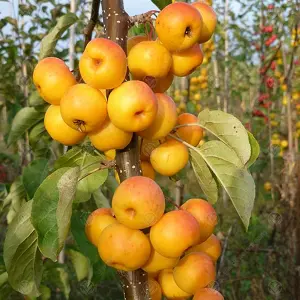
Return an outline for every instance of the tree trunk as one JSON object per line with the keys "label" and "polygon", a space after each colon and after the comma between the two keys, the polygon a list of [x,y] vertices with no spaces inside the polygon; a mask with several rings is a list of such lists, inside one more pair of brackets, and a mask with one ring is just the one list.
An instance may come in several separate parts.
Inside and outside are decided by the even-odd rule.
{"label": "tree trunk", "polygon": [[[102,6],[104,26],[104,31],[107,38],[117,43],[127,52],[127,42],[129,22],[129,17],[124,9],[123,0],[102,0]],[[118,271],[120,278],[124,294],[124,299],[129,300],[145,300],[150,299],[150,296],[148,284],[148,274],[141,269],[133,272]],[[142,172],[140,165],[140,161],[138,147],[138,138],[135,133],[131,142],[125,149],[118,151],[116,156],[117,170],[121,182],[130,177],[135,176],[140,176]]]}

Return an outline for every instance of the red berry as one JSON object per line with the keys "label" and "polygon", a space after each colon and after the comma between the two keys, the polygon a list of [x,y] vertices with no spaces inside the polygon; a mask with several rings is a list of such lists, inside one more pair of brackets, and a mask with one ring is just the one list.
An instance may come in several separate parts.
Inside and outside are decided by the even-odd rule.
{"label": "red berry", "polygon": [[274,82],[275,84],[274,78],[270,77],[269,76],[266,80],[266,84],[268,88],[273,88],[274,86]]}
{"label": "red berry", "polygon": [[265,43],[266,46],[270,46],[277,38],[277,34],[276,36],[275,34],[271,36]]}
{"label": "red berry", "polygon": [[273,69],[273,72],[276,68],[276,62],[274,61],[273,60],[270,67],[272,71]]}

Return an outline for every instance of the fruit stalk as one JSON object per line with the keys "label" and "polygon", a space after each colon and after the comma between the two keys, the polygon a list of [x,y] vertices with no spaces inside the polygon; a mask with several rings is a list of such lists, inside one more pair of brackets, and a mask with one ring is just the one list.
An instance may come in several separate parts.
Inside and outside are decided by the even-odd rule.
{"label": "fruit stalk", "polygon": [[[130,24],[130,19],[124,8],[123,0],[101,0],[103,14],[104,32],[107,38],[119,44],[127,54],[127,45],[128,31]],[[124,299],[129,300],[145,300],[150,299],[150,296],[148,284],[148,278],[147,273],[140,269],[136,271],[130,272],[118,271],[119,274],[124,295]],[[130,177],[141,175],[141,170],[138,147],[138,137],[134,134],[130,143],[124,150],[117,151],[116,160],[116,168],[121,182]],[[127,80],[129,80],[129,76],[127,74]]]}

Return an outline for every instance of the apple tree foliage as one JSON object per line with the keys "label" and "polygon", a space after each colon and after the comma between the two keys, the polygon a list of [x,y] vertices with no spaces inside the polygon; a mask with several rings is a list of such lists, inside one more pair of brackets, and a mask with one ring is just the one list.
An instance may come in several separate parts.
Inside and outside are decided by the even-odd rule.
{"label": "apple tree foliage", "polygon": [[[80,3],[76,14],[70,13],[68,5],[55,0],[47,1],[30,1],[19,5],[19,18],[6,17],[0,21],[0,28],[9,27],[13,34],[2,33],[6,41],[0,45],[0,54],[7,59],[1,74],[1,106],[5,100],[8,126],[5,138],[6,145],[18,149],[21,154],[18,158],[9,153],[4,159],[22,166],[9,189],[3,187],[4,200],[0,204],[0,211],[9,225],[5,238],[3,256],[0,255],[0,295],[11,295],[12,289],[30,297],[36,297],[41,295],[42,299],[51,299],[51,287],[57,287],[66,298],[70,297],[72,284],[69,272],[71,268],[80,284],[79,291],[87,297],[97,290],[99,282],[104,282],[110,291],[112,300],[120,296],[119,291],[109,287],[115,279],[115,271],[102,263],[96,249],[87,240],[84,233],[84,225],[89,211],[99,207],[109,207],[109,200],[117,185],[112,175],[106,170],[99,171],[79,180],[95,168],[105,158],[88,144],[65,149],[50,139],[44,128],[43,121],[46,106],[33,87],[31,77],[33,69],[38,60],[51,55],[66,59],[68,54],[67,44],[69,27],[76,23],[77,41],[75,47],[76,52],[75,65],[83,47],[82,29],[86,20],[84,3]],[[231,201],[245,228],[248,229],[256,193],[254,181],[249,169],[256,161],[260,153],[260,148],[255,138],[236,117],[231,114],[219,110],[213,109],[203,109],[198,116],[198,125],[208,133],[209,141],[198,147],[187,145],[190,153],[190,165],[206,199],[213,204],[220,198],[221,192],[225,191]],[[252,55],[248,40],[250,32],[246,31],[242,33],[233,23],[230,28],[236,41],[230,63],[232,67],[236,67],[235,82],[239,81],[238,76],[243,73],[245,81],[252,80],[251,72],[244,72],[249,66],[245,64],[245,60]],[[248,82],[240,88],[237,83],[232,97],[238,97],[246,91]],[[65,265],[58,262],[59,254],[64,248],[69,264]],[[151,0],[160,9],[171,3],[171,0]],[[221,33],[216,36],[221,48],[224,42]],[[251,8],[256,5],[253,0],[248,6],[241,1],[244,8]],[[238,18],[243,22],[243,16],[236,16],[231,12],[233,22]],[[224,72],[224,65],[220,65],[220,72]],[[25,66],[27,73],[21,71]]]}

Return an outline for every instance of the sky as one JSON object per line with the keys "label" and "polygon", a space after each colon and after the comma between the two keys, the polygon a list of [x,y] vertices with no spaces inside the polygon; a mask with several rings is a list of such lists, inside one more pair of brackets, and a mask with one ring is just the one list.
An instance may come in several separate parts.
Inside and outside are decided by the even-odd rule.
{"label": "sky", "polygon": [[[157,9],[157,7],[149,0],[124,0],[124,5],[126,10],[129,15],[133,15],[142,13],[153,9]],[[4,2],[0,0],[0,18],[2,18],[8,16],[12,16],[12,4],[13,2],[16,9],[18,5],[18,0],[9,0],[9,2]]]}

